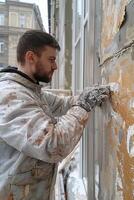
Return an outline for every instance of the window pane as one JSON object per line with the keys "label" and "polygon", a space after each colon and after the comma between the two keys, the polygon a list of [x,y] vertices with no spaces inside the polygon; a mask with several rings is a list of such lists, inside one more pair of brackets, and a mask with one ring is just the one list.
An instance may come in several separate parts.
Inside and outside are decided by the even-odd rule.
{"label": "window pane", "polygon": [[88,0],[84,0],[84,16],[85,16],[88,10]]}
{"label": "window pane", "polygon": [[0,14],[0,25],[4,25],[5,23],[5,18],[4,14]]}
{"label": "window pane", "polygon": [[26,23],[25,16],[24,15],[20,15],[19,19],[20,27],[23,28],[25,27],[25,21]]}
{"label": "window pane", "polygon": [[75,38],[77,39],[78,36],[81,30],[81,26],[82,12],[82,1],[80,0],[76,0],[75,3],[76,8],[75,11],[76,9],[75,18]]}
{"label": "window pane", "polygon": [[88,54],[88,25],[87,22],[84,28],[84,87],[88,87],[90,84],[90,79],[89,81],[90,73],[90,68],[88,58],[89,57]]}
{"label": "window pane", "polygon": [[81,82],[82,78],[81,76],[82,74],[81,62],[81,58],[80,43],[80,39],[77,45],[76,44],[75,55],[75,71],[76,69],[75,74],[75,85],[76,91],[77,93],[81,90],[82,84],[82,80]]}
{"label": "window pane", "polygon": [[[88,172],[87,169],[88,171],[87,164],[88,166],[87,160],[88,162],[88,143],[89,145],[88,141],[89,137],[88,139],[88,131],[89,131],[87,127],[86,127],[84,131],[84,133],[82,139],[82,144],[83,160],[83,164],[82,169],[83,167],[83,174],[82,172],[83,178],[85,185],[86,191],[87,189]],[[89,71],[88,54],[88,23],[86,23],[84,29],[84,56],[83,54],[84,60],[84,80],[83,78],[84,82],[84,87],[89,86],[88,83],[89,85]]]}
{"label": "window pane", "polygon": [[4,63],[0,63],[0,68],[4,68],[5,66],[5,64]]}
{"label": "window pane", "polygon": [[88,148],[87,147],[88,143],[88,139],[87,135],[88,137],[88,132],[87,127],[84,131],[84,133],[82,137],[82,155],[83,159],[82,166],[82,174],[83,178],[86,188],[85,188],[87,191],[87,163],[88,159],[87,155],[88,151],[87,153]]}
{"label": "window pane", "polygon": [[4,53],[4,42],[0,42],[0,53]]}

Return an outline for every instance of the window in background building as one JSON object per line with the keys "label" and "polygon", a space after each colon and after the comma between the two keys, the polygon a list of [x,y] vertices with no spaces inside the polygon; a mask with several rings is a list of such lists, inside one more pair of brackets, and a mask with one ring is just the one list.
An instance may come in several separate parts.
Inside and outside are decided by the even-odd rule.
{"label": "window in background building", "polygon": [[10,12],[9,15],[9,26],[16,27],[18,27],[18,13],[16,12]]}
{"label": "window in background building", "polygon": [[5,25],[5,15],[0,13],[0,24],[1,26]]}
{"label": "window in background building", "polygon": [[4,42],[0,42],[0,52],[1,54],[4,53],[4,49],[5,51],[4,47],[5,48]]}
{"label": "window in background building", "polygon": [[19,16],[19,26],[22,28],[26,27],[26,18],[24,14],[23,14]]}
{"label": "window in background building", "polygon": [[4,63],[0,63],[0,68],[2,68],[6,65]]}

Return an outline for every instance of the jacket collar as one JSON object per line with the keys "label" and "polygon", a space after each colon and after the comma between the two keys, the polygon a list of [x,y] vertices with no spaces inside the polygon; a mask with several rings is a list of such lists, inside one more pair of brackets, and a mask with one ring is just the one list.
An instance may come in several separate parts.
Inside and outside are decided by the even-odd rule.
{"label": "jacket collar", "polygon": [[6,80],[11,80],[15,82],[19,83],[27,88],[29,88],[33,90],[40,91],[42,86],[37,82],[36,83],[28,76],[20,71],[15,67],[10,67],[10,66],[6,68],[1,70],[0,73],[1,75],[2,73],[1,79],[0,77],[0,82]]}

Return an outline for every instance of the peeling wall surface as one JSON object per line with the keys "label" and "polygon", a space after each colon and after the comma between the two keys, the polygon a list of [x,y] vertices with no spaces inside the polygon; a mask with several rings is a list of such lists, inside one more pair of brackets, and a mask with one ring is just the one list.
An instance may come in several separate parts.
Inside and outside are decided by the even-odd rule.
{"label": "peeling wall surface", "polygon": [[103,108],[98,111],[102,117],[98,117],[97,123],[101,130],[100,141],[98,141],[99,148],[98,153],[98,160],[95,165],[97,170],[95,175],[97,178],[95,186],[96,195],[96,199],[109,200],[134,200],[134,0],[129,1],[127,0],[103,0],[103,4],[102,29],[100,41],[101,50],[100,51],[100,63],[101,75],[103,84],[110,84],[112,92],[111,103],[109,103]]}
{"label": "peeling wall surface", "polygon": [[115,43],[113,43],[113,41],[116,35],[127,19],[126,12],[126,7],[130,1],[131,0],[114,0],[106,1],[108,0],[104,0],[102,1],[103,17],[103,22],[101,38],[102,38],[101,43],[101,60],[102,62],[108,57],[112,55],[113,53],[117,48],[117,44]]}

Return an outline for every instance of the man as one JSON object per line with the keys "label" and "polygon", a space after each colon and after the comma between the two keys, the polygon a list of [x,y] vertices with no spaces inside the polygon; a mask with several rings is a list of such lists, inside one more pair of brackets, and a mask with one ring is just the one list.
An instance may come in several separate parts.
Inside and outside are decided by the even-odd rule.
{"label": "man", "polygon": [[56,61],[56,51],[60,49],[59,45],[55,39],[50,35],[44,32],[35,30],[32,30],[25,33],[20,39],[17,48],[17,55],[18,67],[16,68],[11,67],[1,70],[0,87],[0,169],[0,200],[48,200],[52,199],[53,192],[57,170],[58,162],[65,158],[74,148],[80,139],[86,123],[88,119],[89,113],[96,105],[100,105],[109,95],[109,88],[105,87],[98,87],[84,91],[77,99],[73,97],[60,98],[57,96],[42,91],[39,82],[45,82],[47,83],[51,81],[53,73],[57,68]]}

